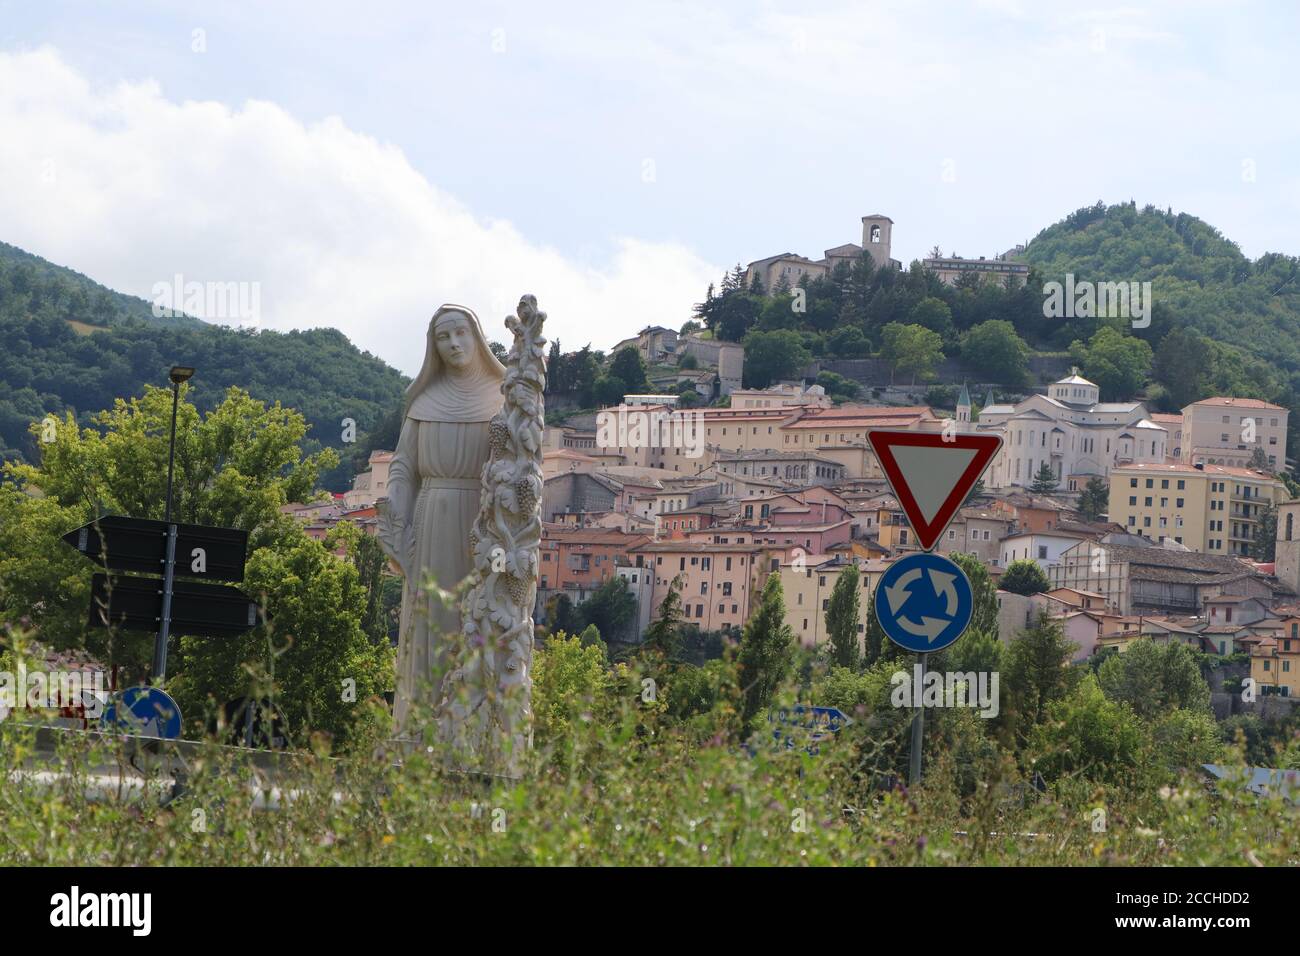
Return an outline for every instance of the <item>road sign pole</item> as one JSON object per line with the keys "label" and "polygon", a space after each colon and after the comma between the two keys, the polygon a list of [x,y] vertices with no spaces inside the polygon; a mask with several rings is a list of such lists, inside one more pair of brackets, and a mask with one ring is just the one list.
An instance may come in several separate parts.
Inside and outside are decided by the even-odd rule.
{"label": "road sign pole", "polygon": [[173,593],[177,530],[177,525],[171,523],[168,528],[168,537],[164,571],[162,607],[153,665],[153,678],[160,682],[165,678],[167,658],[167,646],[170,632],[172,599]]}
{"label": "road sign pole", "polygon": [[918,658],[920,684],[914,688],[915,702],[915,714],[913,719],[911,740],[909,786],[916,786],[920,783],[922,771],[922,755],[924,712],[921,693],[924,687],[927,653],[919,653]]}

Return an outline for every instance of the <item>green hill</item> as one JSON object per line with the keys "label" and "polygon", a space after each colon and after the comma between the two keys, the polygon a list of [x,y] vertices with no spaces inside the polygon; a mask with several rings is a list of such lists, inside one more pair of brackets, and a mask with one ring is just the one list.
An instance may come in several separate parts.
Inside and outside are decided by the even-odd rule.
{"label": "green hill", "polygon": [[[167,370],[176,363],[197,367],[190,398],[203,410],[214,406],[230,385],[241,386],[257,398],[298,409],[312,426],[309,437],[316,444],[340,448],[343,465],[328,477],[327,486],[340,491],[351,479],[354,458],[363,458],[369,439],[381,444],[391,440],[406,378],[380,359],[353,346],[342,333],[329,328],[286,333],[217,327],[190,317],[154,319],[148,301],[114,292],[86,277],[0,243],[0,419],[0,458],[32,458],[36,451],[28,426],[46,414],[72,410],[84,424],[94,412],[111,407],[115,398],[140,394],[145,384],[165,385]],[[356,444],[342,443],[343,419],[356,421]]]}
{"label": "green hill", "polygon": [[1108,206],[1101,204],[1081,209],[1039,233],[1028,245],[1023,258],[1040,272],[1043,280],[1060,280],[1065,273],[1097,281],[1151,281],[1154,301],[1166,314],[1156,317],[1159,327],[1145,338],[1160,339],[1177,324],[1264,360],[1284,373],[1285,384],[1300,387],[1300,258],[1270,252],[1253,261],[1243,255],[1237,245],[1195,216],[1128,204]]}

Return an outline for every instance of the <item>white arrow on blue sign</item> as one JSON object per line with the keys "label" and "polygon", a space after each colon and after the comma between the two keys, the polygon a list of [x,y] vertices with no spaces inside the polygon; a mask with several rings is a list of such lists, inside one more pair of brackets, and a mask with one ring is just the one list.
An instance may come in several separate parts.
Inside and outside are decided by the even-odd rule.
{"label": "white arrow on blue sign", "polygon": [[803,743],[808,753],[816,756],[820,742],[836,734],[845,726],[852,723],[851,719],[837,708],[799,705],[786,708],[776,708],[769,712],[769,723],[773,724],[773,738],[780,747],[795,749]]}
{"label": "white arrow on blue sign", "polygon": [[973,611],[973,596],[970,582],[956,563],[943,556],[919,551],[899,559],[892,564],[878,582],[875,599],[875,610],[883,630],[899,646],[918,653],[938,651],[957,640],[970,623]]}

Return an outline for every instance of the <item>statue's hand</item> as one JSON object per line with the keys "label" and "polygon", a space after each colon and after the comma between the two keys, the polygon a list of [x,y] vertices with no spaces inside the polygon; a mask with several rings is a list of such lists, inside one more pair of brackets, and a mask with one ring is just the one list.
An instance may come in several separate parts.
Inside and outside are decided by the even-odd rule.
{"label": "statue's hand", "polygon": [[378,531],[378,539],[385,553],[398,564],[408,582],[413,582],[412,572],[415,564],[415,533],[410,521],[404,521],[392,513],[388,502],[381,502],[379,506]]}

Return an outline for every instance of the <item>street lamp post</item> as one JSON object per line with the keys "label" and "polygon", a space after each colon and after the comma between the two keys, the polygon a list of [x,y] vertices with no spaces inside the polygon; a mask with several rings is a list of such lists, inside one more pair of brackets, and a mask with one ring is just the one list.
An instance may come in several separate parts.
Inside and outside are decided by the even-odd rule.
{"label": "street lamp post", "polygon": [[165,561],[162,606],[153,664],[153,680],[160,682],[166,677],[167,647],[170,631],[172,595],[173,591],[177,526],[172,521],[173,486],[177,417],[180,385],[191,378],[195,371],[193,367],[176,366],[171,368],[169,375],[173,391],[173,402],[169,449],[169,457],[165,511],[165,520],[168,536]]}

